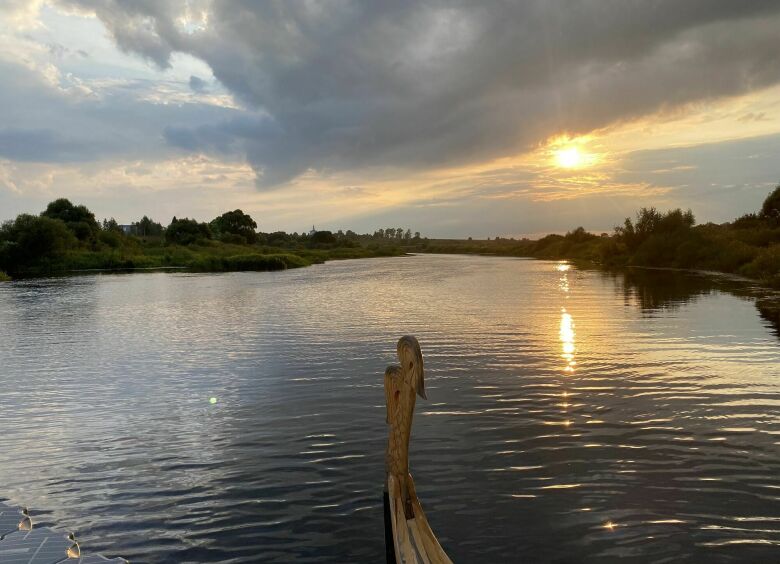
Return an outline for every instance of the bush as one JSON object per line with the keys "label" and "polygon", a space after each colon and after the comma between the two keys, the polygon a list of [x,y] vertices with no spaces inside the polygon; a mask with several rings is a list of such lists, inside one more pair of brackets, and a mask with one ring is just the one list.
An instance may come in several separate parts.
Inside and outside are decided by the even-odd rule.
{"label": "bush", "polygon": [[336,237],[331,231],[316,231],[310,238],[310,244],[313,246],[324,246],[333,245],[337,242]]}
{"label": "bush", "polygon": [[174,217],[165,232],[165,241],[170,244],[188,245],[212,238],[212,233],[208,225],[204,223],[200,223],[193,219],[186,218],[182,219],[178,219]]}
{"label": "bush", "polygon": [[231,233],[223,233],[220,237],[220,241],[227,244],[243,245],[247,245],[247,238],[242,235]]}
{"label": "bush", "polygon": [[0,282],[6,282],[11,281],[11,277],[6,274],[5,272],[1,271],[0,272]]}
{"label": "bush", "polygon": [[196,271],[207,272],[250,271],[274,271],[306,266],[310,264],[307,260],[295,255],[285,254],[272,254],[268,255],[256,254],[243,254],[226,257],[208,256],[199,258],[191,263],[190,268]]}
{"label": "bush", "polygon": [[121,233],[114,230],[102,230],[98,236],[98,240],[102,243],[110,247],[115,249],[121,246],[123,237]]}
{"label": "bush", "polygon": [[760,251],[756,258],[741,268],[740,273],[749,277],[765,280],[775,285],[780,281],[780,244],[777,244]]}
{"label": "bush", "polygon": [[227,269],[234,271],[264,271],[285,270],[288,266],[284,259],[278,255],[266,255],[251,254],[247,255],[239,255],[228,257],[225,261]]}
{"label": "bush", "polygon": [[77,246],[77,242],[74,236],[63,221],[43,216],[35,216],[27,214],[21,214],[13,221],[4,223],[0,230],[0,268],[12,274],[33,270],[48,271],[53,269],[56,262],[62,258],[68,250]]}

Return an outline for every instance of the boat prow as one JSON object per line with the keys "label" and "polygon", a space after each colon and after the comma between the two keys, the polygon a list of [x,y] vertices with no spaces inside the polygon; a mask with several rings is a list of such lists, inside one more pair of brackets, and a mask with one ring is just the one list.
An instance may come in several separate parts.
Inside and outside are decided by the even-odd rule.
{"label": "boat prow", "polygon": [[408,457],[409,442],[416,395],[425,398],[423,360],[418,341],[413,336],[404,336],[399,340],[397,349],[400,365],[389,366],[385,373],[384,382],[389,430],[386,458],[385,508],[386,549],[388,562],[399,564],[442,564],[451,562],[431,528],[416,493],[412,477],[409,472]]}

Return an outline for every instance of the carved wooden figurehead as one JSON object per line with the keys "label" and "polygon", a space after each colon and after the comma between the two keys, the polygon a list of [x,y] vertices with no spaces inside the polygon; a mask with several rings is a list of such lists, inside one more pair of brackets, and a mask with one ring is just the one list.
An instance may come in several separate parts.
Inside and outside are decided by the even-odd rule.
{"label": "carved wooden figurehead", "polygon": [[419,344],[414,336],[405,336],[398,340],[397,353],[400,364],[388,366],[385,372],[384,383],[387,411],[387,422],[390,426],[386,458],[386,470],[388,475],[394,476],[398,483],[404,500],[404,507],[407,517],[411,517],[411,507],[408,484],[409,466],[408,458],[410,435],[417,393],[425,399],[423,360]]}
{"label": "carved wooden figurehead", "polygon": [[397,345],[398,365],[387,366],[384,377],[384,385],[386,401],[386,418],[389,428],[386,456],[386,484],[385,509],[387,560],[396,564],[452,564],[431,530],[416,494],[413,480],[409,472],[409,445],[416,395],[426,399],[424,380],[424,366],[421,350],[417,339],[411,335],[400,338]]}

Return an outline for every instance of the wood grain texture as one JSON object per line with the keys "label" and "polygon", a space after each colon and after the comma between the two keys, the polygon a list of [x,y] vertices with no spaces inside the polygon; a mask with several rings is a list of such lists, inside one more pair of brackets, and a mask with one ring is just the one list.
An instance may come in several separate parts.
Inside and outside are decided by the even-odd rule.
{"label": "wood grain texture", "polygon": [[389,497],[390,515],[395,556],[398,563],[433,564],[452,564],[430,527],[416,493],[413,480],[409,472],[409,446],[416,396],[427,399],[424,386],[424,367],[422,353],[417,339],[412,336],[405,336],[398,340],[397,351],[399,365],[391,365],[385,370],[384,381],[386,404],[386,417],[389,429],[386,457],[386,485]]}

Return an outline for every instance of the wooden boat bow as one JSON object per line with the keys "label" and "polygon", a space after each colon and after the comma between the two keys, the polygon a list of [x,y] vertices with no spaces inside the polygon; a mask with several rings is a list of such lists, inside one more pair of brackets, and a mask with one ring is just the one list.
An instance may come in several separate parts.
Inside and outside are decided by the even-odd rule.
{"label": "wooden boat bow", "polygon": [[430,527],[416,493],[413,480],[409,471],[409,445],[416,395],[426,399],[424,384],[424,368],[421,350],[417,339],[412,336],[405,336],[398,340],[397,353],[400,365],[390,365],[385,371],[384,384],[389,431],[386,455],[385,520],[387,561],[399,564],[428,564],[451,563]]}

